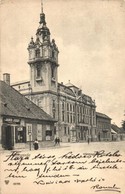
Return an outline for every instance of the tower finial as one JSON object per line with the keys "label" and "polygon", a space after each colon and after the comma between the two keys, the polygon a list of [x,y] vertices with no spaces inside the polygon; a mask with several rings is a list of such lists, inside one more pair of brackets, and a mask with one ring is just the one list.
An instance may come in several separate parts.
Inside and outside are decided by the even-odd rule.
{"label": "tower finial", "polygon": [[41,13],[43,13],[43,0],[41,0]]}

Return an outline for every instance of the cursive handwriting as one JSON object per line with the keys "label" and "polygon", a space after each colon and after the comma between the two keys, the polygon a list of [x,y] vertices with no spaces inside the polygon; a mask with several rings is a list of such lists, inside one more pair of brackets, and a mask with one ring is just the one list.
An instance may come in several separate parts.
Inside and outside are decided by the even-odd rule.
{"label": "cursive handwriting", "polygon": [[102,186],[98,184],[95,185],[90,188],[93,189],[97,192],[102,191],[113,191],[121,193],[119,192],[121,192],[119,187],[116,186],[116,184],[113,184],[113,186]]}
{"label": "cursive handwriting", "polygon": [[[85,153],[76,153],[72,151],[67,152],[63,154],[55,155],[57,154],[42,154],[37,152],[29,153],[24,153],[20,151],[14,151],[7,155],[5,157],[3,161],[6,165],[5,170],[4,168],[5,179],[7,178],[8,180],[12,179],[25,180],[29,179],[34,185],[41,185],[39,186],[48,185],[61,184],[61,185],[73,183],[71,184],[79,184],[77,185],[85,184],[89,187],[96,192],[107,191],[111,191],[120,192],[120,188],[116,184],[112,184],[112,186],[104,186],[108,180],[108,176],[102,176],[103,172],[105,175],[105,171],[112,173],[117,171],[122,168],[125,163],[120,152],[121,151],[107,152],[105,150],[101,150],[97,151]],[[96,173],[98,176],[95,177]],[[103,185],[100,184],[103,183]],[[94,186],[91,185],[94,184]]]}

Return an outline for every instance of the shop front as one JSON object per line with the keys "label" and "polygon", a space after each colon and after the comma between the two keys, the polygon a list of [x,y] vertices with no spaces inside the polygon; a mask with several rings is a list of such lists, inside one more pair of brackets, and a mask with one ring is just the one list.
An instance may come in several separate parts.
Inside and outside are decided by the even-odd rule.
{"label": "shop front", "polygon": [[25,142],[25,128],[24,130],[23,126],[20,126],[20,122],[21,120],[16,118],[4,117],[3,119],[3,123],[1,129],[1,135],[2,133],[1,138],[2,136],[1,140],[2,146],[4,149],[12,150],[14,147],[15,141],[16,143],[19,142]]}
{"label": "shop front", "polygon": [[22,148],[28,148],[29,144],[33,144],[33,143],[36,138],[39,142],[39,143],[45,141],[53,141],[54,139],[54,126],[52,123],[44,122],[42,120],[42,122],[35,120],[34,121],[22,119],[5,117],[4,116],[3,121],[1,128],[1,139],[2,147],[7,150],[17,149]]}

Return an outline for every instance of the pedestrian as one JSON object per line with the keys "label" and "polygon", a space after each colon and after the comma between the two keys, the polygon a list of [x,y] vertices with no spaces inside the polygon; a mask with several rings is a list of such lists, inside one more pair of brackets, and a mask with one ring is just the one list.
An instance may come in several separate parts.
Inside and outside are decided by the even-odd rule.
{"label": "pedestrian", "polygon": [[60,139],[61,138],[57,137],[57,144],[60,145]]}
{"label": "pedestrian", "polygon": [[36,139],[33,144],[34,146],[34,150],[38,150],[39,149],[38,140]]}
{"label": "pedestrian", "polygon": [[55,137],[55,146],[57,143],[57,137]]}

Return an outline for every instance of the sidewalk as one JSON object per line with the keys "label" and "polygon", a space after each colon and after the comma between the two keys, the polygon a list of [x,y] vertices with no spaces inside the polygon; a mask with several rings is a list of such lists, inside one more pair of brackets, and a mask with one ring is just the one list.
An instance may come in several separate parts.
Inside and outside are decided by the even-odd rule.
{"label": "sidewalk", "polygon": [[[38,150],[54,149],[65,148],[66,147],[70,147],[70,143],[60,143],[60,145],[54,145],[54,143],[50,144],[42,143],[42,145],[40,145]],[[33,145],[31,146],[31,150],[30,149],[30,145],[27,144],[25,148],[16,148],[12,150],[6,150],[1,147],[0,148],[0,153],[3,153],[12,151],[16,150],[19,151],[17,150],[27,151],[33,151],[34,149]]]}

